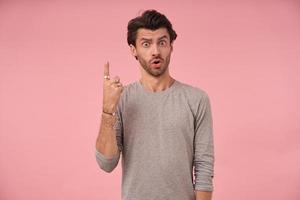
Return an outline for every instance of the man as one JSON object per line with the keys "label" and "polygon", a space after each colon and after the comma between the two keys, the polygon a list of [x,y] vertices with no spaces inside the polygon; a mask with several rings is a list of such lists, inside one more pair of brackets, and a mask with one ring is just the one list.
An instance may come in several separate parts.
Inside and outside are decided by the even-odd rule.
{"label": "man", "polygon": [[[127,40],[133,56],[137,59],[140,65],[141,79],[124,87],[117,76],[110,80],[109,75],[109,63],[105,64],[104,69],[103,100],[103,110],[99,134],[96,143],[96,158],[100,168],[107,172],[111,172],[117,165],[122,153],[122,200],[211,200],[213,188],[214,158],[213,131],[210,103],[207,93],[201,89],[182,83],[170,76],[168,68],[173,47],[173,43],[177,35],[168,19],[162,14],[154,10],[147,10],[140,16],[129,21],[128,26]],[[195,176],[193,180],[193,171]]]}

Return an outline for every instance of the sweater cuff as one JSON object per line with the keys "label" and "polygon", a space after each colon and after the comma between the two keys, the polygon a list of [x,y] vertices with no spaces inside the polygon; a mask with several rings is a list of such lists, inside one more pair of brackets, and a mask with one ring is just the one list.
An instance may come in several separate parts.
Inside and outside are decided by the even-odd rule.
{"label": "sweater cuff", "polygon": [[197,178],[194,184],[193,183],[194,189],[194,190],[203,191],[207,191],[212,192],[214,190],[213,181],[213,177],[209,176],[200,176],[202,177],[197,177]]}

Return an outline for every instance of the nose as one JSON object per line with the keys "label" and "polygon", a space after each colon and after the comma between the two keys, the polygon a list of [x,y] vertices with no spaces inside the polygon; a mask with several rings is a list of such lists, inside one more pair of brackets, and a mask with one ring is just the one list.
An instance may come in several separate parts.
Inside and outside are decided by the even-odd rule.
{"label": "nose", "polygon": [[153,45],[152,48],[152,56],[155,57],[160,54],[160,53],[159,49],[157,45]]}

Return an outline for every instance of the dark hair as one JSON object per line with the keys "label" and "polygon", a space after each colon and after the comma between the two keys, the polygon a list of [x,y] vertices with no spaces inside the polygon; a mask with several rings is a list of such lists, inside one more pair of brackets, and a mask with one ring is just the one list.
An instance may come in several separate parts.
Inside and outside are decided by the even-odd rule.
{"label": "dark hair", "polygon": [[128,22],[127,31],[127,41],[128,45],[132,44],[132,45],[136,46],[136,42],[137,32],[139,28],[143,28],[153,30],[155,30],[163,27],[166,28],[170,36],[170,41],[171,43],[176,39],[177,35],[175,31],[173,30],[171,22],[166,18],[166,16],[160,13],[155,10],[147,10],[142,13],[142,15],[132,19]]}

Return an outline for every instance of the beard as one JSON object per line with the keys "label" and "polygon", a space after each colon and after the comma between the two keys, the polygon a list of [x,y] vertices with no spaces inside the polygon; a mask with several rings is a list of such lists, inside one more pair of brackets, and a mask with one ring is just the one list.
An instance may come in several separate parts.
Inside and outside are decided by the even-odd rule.
{"label": "beard", "polygon": [[170,56],[172,55],[168,55],[165,60],[160,57],[155,57],[161,59],[161,63],[162,61],[160,68],[153,68],[150,66],[151,64],[150,60],[148,63],[144,58],[138,57],[138,60],[140,64],[146,72],[150,75],[155,77],[159,77],[163,75],[166,71],[168,68],[170,60]]}

